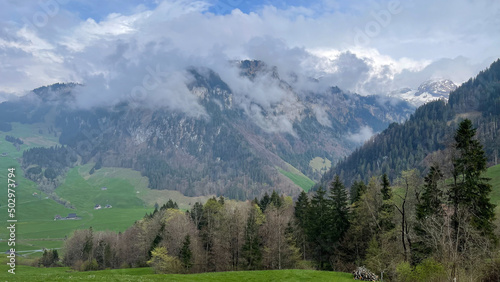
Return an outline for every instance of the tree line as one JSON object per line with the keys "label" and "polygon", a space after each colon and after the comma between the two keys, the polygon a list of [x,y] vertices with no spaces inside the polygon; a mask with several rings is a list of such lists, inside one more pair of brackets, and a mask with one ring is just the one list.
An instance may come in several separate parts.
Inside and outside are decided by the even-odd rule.
{"label": "tree line", "polygon": [[330,181],[337,173],[350,185],[356,180],[362,180],[366,182],[373,176],[385,174],[392,180],[396,179],[401,171],[416,168],[423,173],[434,162],[442,157],[442,153],[453,141],[454,128],[458,127],[459,121],[465,117],[472,118],[474,125],[478,128],[477,133],[479,138],[484,144],[489,164],[498,164],[500,139],[500,60],[497,60],[487,69],[479,73],[476,77],[472,78],[450,93],[448,102],[441,100],[428,103],[418,108],[408,121],[402,124],[393,123],[386,129],[356,150],[348,157],[339,163],[323,177],[321,184]]}
{"label": "tree line", "polygon": [[423,179],[417,170],[404,170],[392,184],[386,175],[371,178],[369,182],[355,181],[348,192],[337,175],[326,190],[320,187],[312,196],[302,192],[296,201],[275,192],[252,201],[240,202],[214,197],[203,204],[196,202],[190,211],[181,211],[173,201],[155,209],[124,232],[96,232],[91,229],[77,231],[65,242],[63,263],[78,270],[151,266],[159,273],[187,273],[217,271],[301,268],[341,271],[351,271],[362,264],[386,280],[407,281],[437,281],[472,278],[497,279],[500,267],[496,256],[497,242],[494,221],[494,205],[490,203],[491,186],[482,174],[486,169],[486,159],[482,145],[475,138],[476,132],[470,120],[464,120],[454,135],[454,144],[449,148],[452,155],[450,167],[431,166],[427,175]]}

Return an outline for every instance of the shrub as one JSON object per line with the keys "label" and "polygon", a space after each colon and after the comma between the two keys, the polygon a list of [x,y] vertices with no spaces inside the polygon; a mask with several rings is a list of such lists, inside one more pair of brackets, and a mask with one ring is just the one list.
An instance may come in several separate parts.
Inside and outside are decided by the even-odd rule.
{"label": "shrub", "polygon": [[431,282],[435,281],[437,282],[446,280],[446,272],[444,268],[445,267],[431,258],[423,261],[414,268],[412,268],[408,262],[403,262],[399,264],[396,269],[397,276],[399,281],[408,282]]}
{"label": "shrub", "polygon": [[175,257],[169,256],[165,247],[157,247],[152,251],[152,255],[151,260],[148,261],[148,264],[152,266],[156,273],[181,273],[183,269],[181,263],[179,259]]}
{"label": "shrub", "polygon": [[483,275],[481,281],[486,282],[500,281],[500,259],[499,259],[491,261],[484,266]]}
{"label": "shrub", "polygon": [[99,266],[95,258],[90,261],[86,261],[82,263],[79,270],[82,271],[92,271],[99,270]]}

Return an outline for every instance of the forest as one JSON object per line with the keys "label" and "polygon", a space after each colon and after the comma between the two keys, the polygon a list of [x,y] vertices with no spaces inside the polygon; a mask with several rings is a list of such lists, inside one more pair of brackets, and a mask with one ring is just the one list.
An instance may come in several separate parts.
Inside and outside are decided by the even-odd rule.
{"label": "forest", "polygon": [[490,201],[491,184],[481,174],[488,168],[483,146],[476,138],[476,130],[469,119],[461,122],[447,151],[450,155],[450,165],[442,167],[432,165],[424,178],[415,169],[404,171],[391,183],[387,175],[372,177],[368,183],[357,181],[347,190],[339,176],[335,176],[328,189],[320,188],[312,195],[302,192],[296,201],[275,192],[251,201],[239,202],[221,197],[209,199],[205,204],[195,203],[190,211],[181,211],[172,200],[150,213],[123,232],[77,230],[65,242],[62,261],[49,250],[39,261],[39,265],[50,266],[64,264],[80,271],[151,266],[158,273],[190,273],[241,270],[258,270],[299,268],[351,272],[358,266],[365,266],[385,281],[450,281],[454,278],[467,280],[498,281],[500,277],[500,258],[498,254],[498,234],[494,222],[494,206]]}
{"label": "forest", "polygon": [[440,100],[428,103],[418,108],[412,116],[404,123],[399,124],[394,123],[355,151],[344,160],[339,163],[323,177],[321,183],[325,183],[333,179],[334,175],[338,174],[350,185],[357,180],[367,181],[373,176],[385,174],[392,180],[396,179],[401,171],[415,168],[425,173],[430,163],[443,159],[443,152],[453,141],[453,131],[461,120],[469,117],[477,128],[478,137],[484,144],[490,165],[498,164],[500,141],[500,60],[496,60],[490,67],[464,83],[450,94],[448,101]]}

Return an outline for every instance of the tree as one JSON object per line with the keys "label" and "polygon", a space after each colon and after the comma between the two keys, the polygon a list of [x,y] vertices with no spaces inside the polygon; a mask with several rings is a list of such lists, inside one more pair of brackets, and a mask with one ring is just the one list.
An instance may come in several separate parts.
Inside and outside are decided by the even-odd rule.
{"label": "tree", "polygon": [[259,235],[259,227],[262,223],[263,217],[262,213],[258,205],[253,204],[249,211],[249,215],[247,219],[247,222],[245,230],[245,242],[242,248],[242,256],[245,261],[245,265],[246,269],[251,270],[259,269],[261,265],[262,258],[261,245],[261,239]]}
{"label": "tree", "polygon": [[481,231],[484,235],[493,236],[493,227],[494,211],[495,205],[490,202],[490,193],[492,189],[491,185],[488,183],[489,179],[481,177],[481,174],[486,171],[487,167],[485,152],[480,142],[475,139],[476,131],[473,127],[472,123],[468,118],[460,123],[454,138],[455,142],[456,155],[453,161],[453,183],[450,188],[449,195],[455,211],[453,218],[453,227],[457,233],[459,225],[457,212],[461,206],[472,215],[469,221],[477,230]]}
{"label": "tree", "polygon": [[266,209],[269,204],[270,204],[271,200],[271,199],[268,193],[266,191],[265,194],[261,200],[260,199],[259,206],[262,212],[265,212]]}
{"label": "tree", "polygon": [[180,260],[183,267],[186,271],[187,272],[189,271],[193,264],[192,259],[192,253],[190,247],[190,234],[186,235],[180,253]]}
{"label": "tree", "polygon": [[386,174],[384,174],[380,182],[381,188],[380,192],[382,196],[383,203],[380,207],[379,220],[379,224],[383,232],[389,231],[395,228],[393,220],[394,214],[394,208],[391,189],[389,180]]}
{"label": "tree", "polygon": [[359,200],[360,196],[366,191],[366,184],[361,180],[359,181],[355,181],[351,187],[350,192],[350,198],[351,204],[354,203]]}
{"label": "tree", "polygon": [[330,185],[329,203],[331,214],[329,217],[330,225],[330,238],[329,240],[333,247],[336,248],[349,228],[349,214],[348,199],[347,192],[344,186],[341,182],[338,174]]}
{"label": "tree", "polygon": [[306,257],[306,233],[308,221],[308,213],[310,208],[310,204],[309,199],[305,191],[302,191],[299,196],[295,204],[295,208],[294,213],[298,228],[298,236],[297,241],[298,245],[301,245],[302,251],[302,256],[305,261]]}
{"label": "tree", "polygon": [[318,268],[322,270],[328,269],[329,263],[329,251],[332,247],[329,243],[330,231],[329,227],[324,224],[330,221],[329,217],[331,214],[329,210],[328,200],[326,197],[326,191],[320,186],[311,200],[311,206],[309,210],[308,219],[309,222],[306,233],[313,248],[313,257],[318,264]]}
{"label": "tree", "polygon": [[263,264],[268,269],[280,269],[293,268],[300,257],[298,248],[296,248],[295,243],[288,228],[293,217],[293,209],[292,200],[289,196],[282,203],[280,207],[276,206],[272,202],[267,208],[265,214],[265,220],[260,229],[260,233],[262,237],[263,245]]}
{"label": "tree", "polygon": [[428,175],[424,179],[424,183],[422,194],[418,200],[419,202],[416,206],[416,219],[417,221],[414,229],[417,236],[412,248],[411,253],[412,256],[411,261],[412,265],[418,264],[438,249],[435,242],[439,242],[442,237],[440,230],[431,230],[436,224],[437,221],[442,228],[444,221],[444,212],[443,207],[444,201],[443,197],[444,193],[443,188],[443,175],[438,166],[432,166],[429,171]]}
{"label": "tree", "polygon": [[181,264],[176,257],[169,256],[166,247],[156,247],[152,252],[152,257],[147,263],[152,266],[156,273],[178,273],[181,268]]}
{"label": "tree", "polygon": [[196,202],[193,207],[190,213],[191,218],[198,230],[200,230],[202,226],[203,207],[203,206],[200,202]]}
{"label": "tree", "polygon": [[390,187],[390,183],[387,174],[383,174],[381,181],[381,185],[382,185],[381,191],[383,198],[383,200],[387,200],[391,199],[392,195]]}
{"label": "tree", "polygon": [[443,192],[442,188],[439,184],[443,177],[443,175],[439,167],[435,166],[432,166],[428,174],[424,179],[424,183],[425,182],[422,194],[420,198],[420,203],[416,205],[417,212],[416,216],[419,221],[427,216],[435,214],[437,215],[442,212],[443,196]]}
{"label": "tree", "polygon": [[42,257],[39,260],[39,265],[41,265],[45,267],[51,267],[56,266],[56,265],[59,260],[59,258],[57,250],[53,249],[54,250],[44,250]]}

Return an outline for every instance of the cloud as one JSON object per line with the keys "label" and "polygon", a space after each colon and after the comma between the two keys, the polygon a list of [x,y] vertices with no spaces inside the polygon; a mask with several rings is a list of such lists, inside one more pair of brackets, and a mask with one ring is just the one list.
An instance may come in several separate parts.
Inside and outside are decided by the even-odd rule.
{"label": "cloud", "polygon": [[346,138],[351,141],[360,144],[362,144],[371,138],[375,133],[374,133],[372,128],[368,126],[364,126],[360,128],[359,132],[350,134]]}
{"label": "cloud", "polygon": [[[227,11],[218,13],[213,1],[170,0],[166,1],[125,1],[123,5],[97,5],[79,1],[60,4],[57,13],[49,14],[36,2],[7,1],[0,12],[0,54],[2,61],[0,68],[0,91],[20,94],[37,87],[58,82],[80,82],[86,86],[79,101],[86,106],[92,106],[92,100],[107,104],[122,99],[138,86],[142,86],[148,67],[154,68],[158,65],[172,77],[156,90],[147,91],[153,105],[161,103],[185,112],[184,104],[194,108],[192,113],[202,114],[192,99],[176,81],[190,81],[184,69],[191,65],[211,67],[222,74],[248,110],[251,103],[259,105],[263,111],[274,110],[272,106],[295,97],[263,77],[253,85],[235,75],[235,69],[224,70],[227,61],[237,59],[262,59],[270,66],[277,66],[281,76],[296,88],[299,96],[309,92],[321,92],[333,85],[365,95],[385,93],[403,87],[413,87],[424,81],[437,76],[449,78],[458,83],[468,78],[500,56],[497,46],[500,42],[500,2],[491,0],[476,2],[457,0],[451,5],[446,1],[401,1],[401,13],[391,14],[388,24],[381,24],[378,32],[365,44],[356,44],[356,30],[365,30],[370,24],[377,23],[376,17],[388,9],[389,0],[365,1],[299,1],[262,5],[243,2],[240,10],[231,2]],[[35,25],[34,18],[44,13],[48,20],[41,28]],[[169,93],[164,87],[173,87]],[[288,118],[299,118],[294,114]]]}

